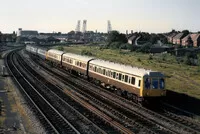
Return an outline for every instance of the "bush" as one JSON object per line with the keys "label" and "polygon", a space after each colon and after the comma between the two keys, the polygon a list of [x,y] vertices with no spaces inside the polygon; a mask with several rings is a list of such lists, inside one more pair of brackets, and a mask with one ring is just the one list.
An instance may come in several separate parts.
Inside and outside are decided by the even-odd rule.
{"label": "bush", "polygon": [[166,54],[162,54],[162,60],[165,61],[166,61],[166,57],[167,55]]}
{"label": "bush", "polygon": [[64,51],[64,47],[62,46],[58,46],[57,49],[61,51]]}
{"label": "bush", "polygon": [[150,54],[148,60],[153,60],[153,56],[151,55]]}
{"label": "bush", "polygon": [[198,65],[198,59],[197,54],[190,52],[186,53],[186,54],[184,58],[184,63],[187,65],[196,65],[194,66]]}
{"label": "bush", "polygon": [[81,53],[81,55],[93,56],[92,52],[91,52],[88,50],[82,50]]}
{"label": "bush", "polygon": [[116,49],[120,48],[120,47],[122,43],[120,42],[114,42],[109,44],[108,43],[108,47],[111,49]]}
{"label": "bush", "polygon": [[141,62],[141,59],[139,58],[136,59],[138,60],[136,61]]}
{"label": "bush", "polygon": [[145,43],[142,47],[136,50],[138,52],[149,53],[152,46],[152,44],[150,43]]}

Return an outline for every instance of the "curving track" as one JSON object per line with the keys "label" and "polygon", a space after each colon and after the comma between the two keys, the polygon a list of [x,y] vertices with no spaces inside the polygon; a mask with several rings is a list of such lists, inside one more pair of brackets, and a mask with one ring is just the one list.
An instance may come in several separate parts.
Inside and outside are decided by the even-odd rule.
{"label": "curving track", "polygon": [[72,126],[55,108],[40,94],[37,90],[24,76],[19,70],[15,63],[14,58],[15,51],[11,51],[7,56],[6,60],[6,64],[10,72],[21,89],[20,91],[27,101],[32,108],[38,116],[42,123],[46,129],[48,133],[63,133],[67,132],[76,134],[80,134],[81,133]]}
{"label": "curving track", "polygon": [[[124,127],[120,124],[114,121],[113,120],[113,119],[107,116],[97,109],[96,109],[90,105],[87,105],[87,102],[86,102],[81,99],[77,98],[77,96],[74,97],[71,93],[71,96],[70,93],[67,95],[74,99],[74,101],[78,102],[78,103],[82,104],[84,103],[86,107],[87,108],[98,116],[96,118],[94,114],[88,112],[82,108],[81,107],[83,106],[78,105],[75,103],[60,90],[59,91],[59,87],[55,86],[55,85],[58,85],[53,82],[51,83],[45,80],[46,77],[44,78],[37,74],[34,69],[30,68],[25,62],[23,62],[24,70],[26,66],[27,72],[31,73],[33,79],[37,80],[39,84],[45,83],[43,84],[46,85],[42,87],[44,88],[48,88],[48,92],[46,92],[43,94],[42,95],[44,96],[51,93],[54,94],[54,97],[51,97],[50,100],[54,100],[57,104],[58,106],[55,108],[59,109],[61,108],[65,111],[64,112],[63,114],[68,112],[70,110],[64,110],[66,108],[62,108],[65,104],[66,102],[68,103],[72,103],[69,105],[76,107],[76,109],[81,110],[81,113],[87,113],[87,116],[90,116],[96,124],[98,124],[99,125],[97,126],[92,123],[88,121],[87,122],[85,121],[84,124],[82,122],[82,126],[85,126],[86,130],[81,130],[82,133],[107,133],[105,132],[112,133],[120,133],[118,132],[125,133],[132,133],[130,130]],[[82,116],[76,120],[72,121],[75,122],[77,122],[83,119],[86,120],[83,116]],[[18,61],[21,62],[24,60],[19,57],[17,58],[21,60]],[[102,128],[106,131],[101,130],[98,126],[104,127]],[[69,112],[72,113],[77,112],[77,110],[73,109],[75,111]],[[56,98],[57,96],[59,99],[58,101]],[[68,116],[69,113],[64,116]],[[113,127],[117,130],[115,130],[111,127]],[[104,120],[104,122],[100,121],[103,120]],[[56,84],[54,85],[52,83]]]}

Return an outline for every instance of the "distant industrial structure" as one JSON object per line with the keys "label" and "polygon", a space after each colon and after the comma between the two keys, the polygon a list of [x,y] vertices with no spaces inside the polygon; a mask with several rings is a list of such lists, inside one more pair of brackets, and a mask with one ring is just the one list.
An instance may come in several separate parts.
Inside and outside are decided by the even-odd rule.
{"label": "distant industrial structure", "polygon": [[32,30],[22,30],[22,28],[19,28],[17,32],[17,37],[21,37],[34,36],[38,36],[38,34],[39,36],[38,31]]}
{"label": "distant industrial structure", "polygon": [[80,29],[81,25],[80,27],[81,22],[82,21],[78,20],[77,25],[75,31],[76,33],[80,32]]}
{"label": "distant industrial structure", "polygon": [[85,33],[87,30],[87,20],[83,20],[83,26],[82,33]]}
{"label": "distant industrial structure", "polygon": [[107,33],[110,33],[112,30],[112,28],[110,20],[108,20],[107,25]]}

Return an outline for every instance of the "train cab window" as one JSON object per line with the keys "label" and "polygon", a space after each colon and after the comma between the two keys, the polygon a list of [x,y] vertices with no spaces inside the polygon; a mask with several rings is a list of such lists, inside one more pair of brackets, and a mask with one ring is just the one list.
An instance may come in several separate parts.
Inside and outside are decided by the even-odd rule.
{"label": "train cab window", "polygon": [[113,78],[117,77],[116,76],[116,72],[113,72]]}
{"label": "train cab window", "polygon": [[159,86],[160,84],[160,89],[164,89],[164,85],[165,87],[164,83],[164,79],[162,77],[160,80]]}
{"label": "train cab window", "polygon": [[123,79],[122,78],[122,74],[120,72],[119,74],[119,80]]}
{"label": "train cab window", "polygon": [[154,89],[158,89],[158,79],[154,78],[152,80],[152,88]]}
{"label": "train cab window", "polygon": [[128,77],[129,76],[125,75],[125,82],[128,82]]}
{"label": "train cab window", "polygon": [[132,77],[131,82],[132,85],[135,85],[135,79],[136,78]]}
{"label": "train cab window", "polygon": [[139,80],[138,85],[139,88],[141,84],[141,80]]}
{"label": "train cab window", "polygon": [[146,89],[150,89],[151,81],[150,83],[150,78],[146,78],[145,81],[145,87]]}

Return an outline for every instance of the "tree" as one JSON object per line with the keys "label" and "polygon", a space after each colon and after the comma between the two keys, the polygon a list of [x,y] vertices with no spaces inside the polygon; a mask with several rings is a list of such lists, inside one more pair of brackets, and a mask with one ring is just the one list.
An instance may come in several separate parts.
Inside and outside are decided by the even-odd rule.
{"label": "tree", "polygon": [[153,44],[156,44],[159,38],[157,35],[153,34],[152,34],[150,38],[150,42]]}
{"label": "tree", "polygon": [[183,30],[182,32],[185,36],[189,34],[190,33],[189,30]]}
{"label": "tree", "polygon": [[125,35],[123,34],[121,34],[117,31],[111,31],[108,35],[108,36],[107,40],[109,44],[113,42],[116,42],[127,43],[127,39]]}
{"label": "tree", "polygon": [[150,43],[145,43],[141,48],[136,51],[138,52],[149,53],[152,46],[152,44]]}

